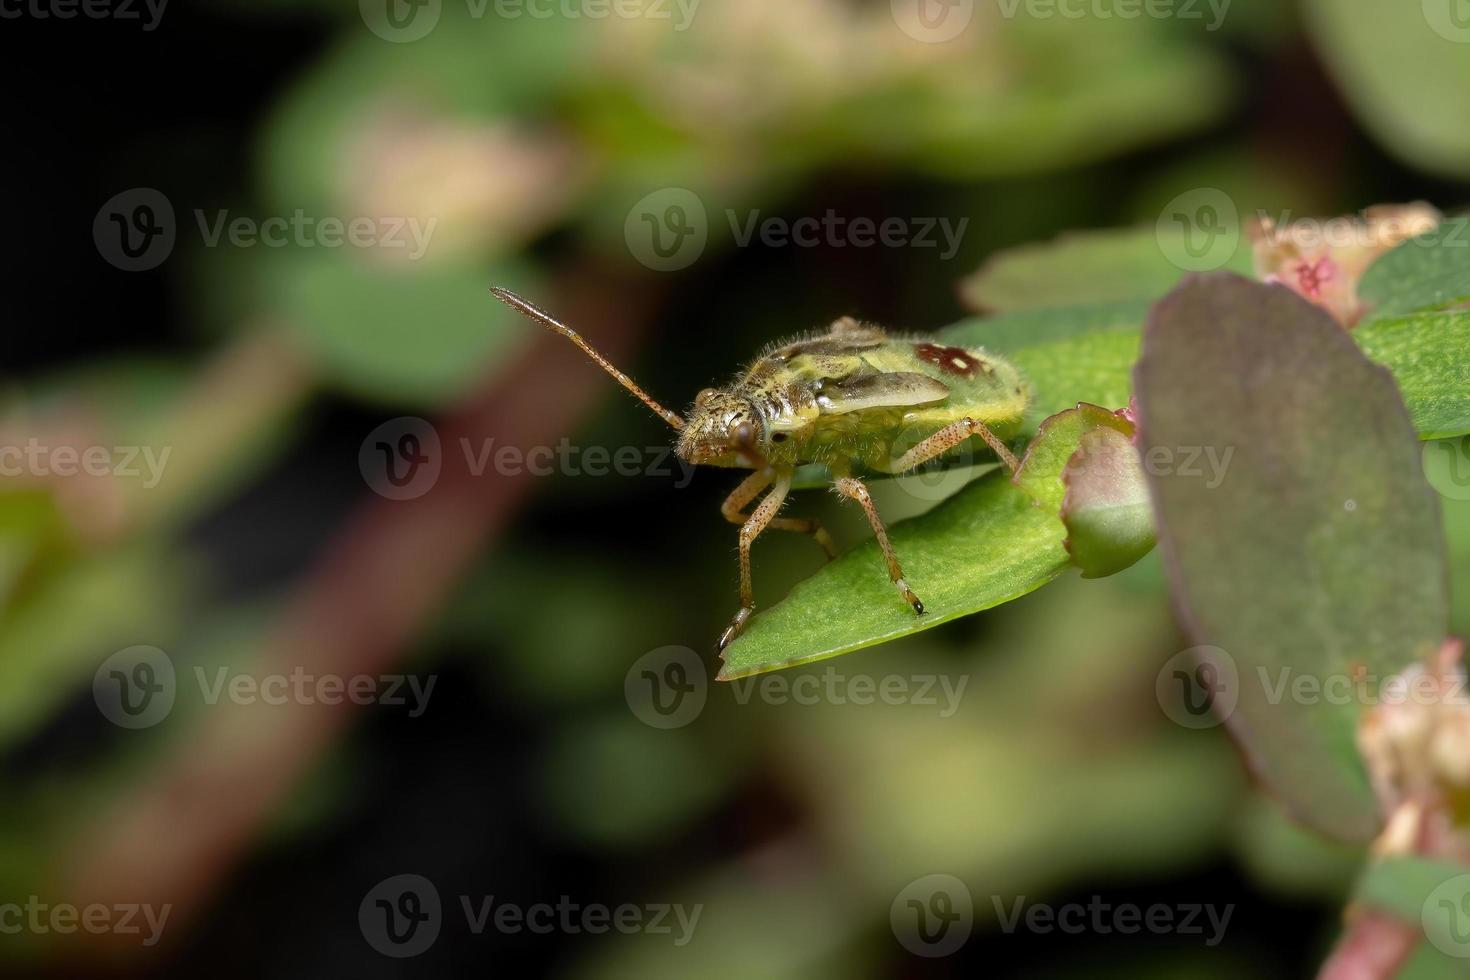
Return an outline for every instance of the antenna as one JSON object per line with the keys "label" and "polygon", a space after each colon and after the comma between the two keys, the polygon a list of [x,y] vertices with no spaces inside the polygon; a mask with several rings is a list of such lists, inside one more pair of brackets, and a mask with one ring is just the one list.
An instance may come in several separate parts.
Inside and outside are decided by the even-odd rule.
{"label": "antenna", "polygon": [[628,390],[676,430],[682,430],[685,426],[684,419],[660,405],[630,378],[615,367],[594,349],[576,332],[534,304],[513,292],[501,287],[493,287],[489,290],[495,297],[527,317],[540,323],[570,340]]}

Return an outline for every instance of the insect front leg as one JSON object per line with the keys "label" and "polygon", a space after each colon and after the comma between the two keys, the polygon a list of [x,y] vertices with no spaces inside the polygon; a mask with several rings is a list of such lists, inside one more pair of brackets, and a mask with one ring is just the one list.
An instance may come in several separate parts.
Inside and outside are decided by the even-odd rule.
{"label": "insect front leg", "polygon": [[1020,463],[1006,445],[984,424],[973,419],[966,417],[944,427],[918,443],[890,466],[889,473],[901,474],[945,453],[973,435],[979,435],[1014,475]]}
{"label": "insect front leg", "polygon": [[[745,524],[750,517],[743,511],[757,495],[775,479],[774,471],[769,468],[752,474],[733,491],[721,506],[721,512],[726,520],[734,524]],[[835,558],[837,553],[834,541],[821,523],[814,519],[776,517],[769,522],[768,529],[787,531],[809,535],[822,547],[829,560]]]}
{"label": "insect front leg", "polygon": [[913,609],[916,614],[922,615],[925,610],[924,605],[911,589],[905,579],[899,562],[867,487],[859,480],[850,476],[836,476],[834,486],[838,493],[856,501],[861,505],[872,528],[886,562],[890,577],[902,597]]}
{"label": "insect front leg", "polygon": [[731,501],[737,501],[735,508],[736,513],[764,488],[765,483],[774,482],[774,486],[745,521],[739,533],[739,556],[741,583],[741,608],[718,640],[717,650],[722,653],[744,628],[754,608],[750,553],[752,543],[774,520],[789,491],[792,473],[789,468],[778,471],[767,470],[750,476],[738,487],[722,510],[727,510]]}

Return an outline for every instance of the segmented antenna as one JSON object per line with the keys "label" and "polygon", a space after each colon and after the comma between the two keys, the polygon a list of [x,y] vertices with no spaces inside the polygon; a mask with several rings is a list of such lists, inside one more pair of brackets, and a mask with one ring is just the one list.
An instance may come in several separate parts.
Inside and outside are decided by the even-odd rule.
{"label": "segmented antenna", "polygon": [[677,431],[685,427],[685,419],[660,405],[630,378],[615,367],[594,349],[576,332],[539,307],[508,289],[493,286],[490,291],[497,298],[519,312],[569,339],[624,387],[662,418]]}

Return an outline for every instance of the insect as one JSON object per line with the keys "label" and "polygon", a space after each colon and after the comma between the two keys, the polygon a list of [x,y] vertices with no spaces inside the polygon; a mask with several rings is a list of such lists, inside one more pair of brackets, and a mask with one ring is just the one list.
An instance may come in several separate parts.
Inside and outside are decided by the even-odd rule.
{"label": "insect", "polygon": [[[831,558],[837,553],[829,533],[815,520],[778,516],[799,464],[824,463],[832,475],[834,490],[861,505],[879,543],[892,584],[916,614],[924,614],[924,605],[909,585],[861,473],[901,474],[950,452],[976,435],[1014,472],[1019,463],[1003,441],[1018,433],[1029,398],[1029,387],[1014,365],[980,348],[949,346],[929,337],[889,335],[879,327],[842,316],[825,332],[775,345],[760,356],[728,387],[701,390],[686,418],[666,409],[589,345],[579,334],[528,300],[497,286],[491,293],[512,308],[569,339],[680,434],[675,452],[689,463],[753,470],[721,504],[725,519],[739,525],[740,609],[717,641],[720,653],[742,632],[754,609],[750,554],[752,543],[767,529],[809,534]],[[910,436],[918,441],[904,452],[897,447]]]}

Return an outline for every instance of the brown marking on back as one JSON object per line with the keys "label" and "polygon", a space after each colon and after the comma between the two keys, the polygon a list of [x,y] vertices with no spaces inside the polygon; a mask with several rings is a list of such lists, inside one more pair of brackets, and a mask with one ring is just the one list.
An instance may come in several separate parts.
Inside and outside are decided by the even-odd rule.
{"label": "brown marking on back", "polygon": [[991,369],[988,363],[961,347],[945,346],[925,342],[914,345],[914,351],[920,360],[936,365],[942,372],[972,379],[978,369],[990,373]]}

